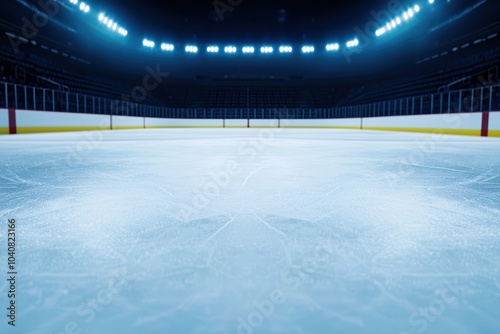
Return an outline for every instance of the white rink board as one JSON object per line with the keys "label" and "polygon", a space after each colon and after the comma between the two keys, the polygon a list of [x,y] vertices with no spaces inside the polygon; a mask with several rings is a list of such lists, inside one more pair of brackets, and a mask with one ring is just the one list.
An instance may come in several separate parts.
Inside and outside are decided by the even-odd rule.
{"label": "white rink board", "polygon": [[451,114],[429,115],[392,116],[386,117],[363,118],[363,128],[376,127],[412,128],[443,129],[468,129],[481,130],[482,113],[463,113],[461,114]]}
{"label": "white rink board", "polygon": [[250,119],[250,127],[278,127],[278,120],[276,119]]}
{"label": "white rink board", "polygon": [[281,120],[281,126],[284,127],[290,126],[291,127],[336,127],[343,128],[341,127],[352,128],[360,128],[361,122],[361,118],[354,118],[350,119],[309,119],[295,120],[297,119],[289,120],[287,119]]}
{"label": "white rink board", "polygon": [[146,118],[146,128],[151,127],[219,127],[223,127],[223,119],[166,119],[150,118]]}
{"label": "white rink board", "polygon": [[500,111],[498,112],[490,112],[489,117],[489,130],[500,130]]}
{"label": "white rink board", "polygon": [[110,115],[79,114],[75,113],[57,112],[34,111],[20,110],[16,110],[16,119],[18,128],[29,127],[94,127],[98,128],[100,127],[109,129],[110,125]]}
{"label": "white rink board", "polygon": [[113,116],[112,119],[112,124],[113,128],[128,127],[138,128],[142,128],[144,125],[144,118],[142,117],[121,116],[120,116]]}
{"label": "white rink board", "polygon": [[170,119],[155,118],[151,118],[147,117],[145,118],[146,128],[151,127],[158,127],[167,126],[171,124]]}
{"label": "white rink board", "polygon": [[247,124],[248,120],[246,119],[225,119],[225,126],[228,127],[247,127]]}
{"label": "white rink board", "polygon": [[3,128],[9,128],[9,123],[8,110],[6,109],[0,109],[0,129]]}

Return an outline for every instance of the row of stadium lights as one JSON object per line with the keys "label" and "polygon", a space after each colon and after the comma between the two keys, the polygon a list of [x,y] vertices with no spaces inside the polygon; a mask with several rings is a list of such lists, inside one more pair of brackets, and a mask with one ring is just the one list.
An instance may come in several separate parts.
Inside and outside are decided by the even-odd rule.
{"label": "row of stadium lights", "polygon": [[[420,11],[420,6],[418,5],[414,5],[413,7],[402,13],[402,15],[397,17],[386,23],[386,25],[380,28],[375,32],[376,36],[380,36],[396,28],[404,22],[402,21],[407,21],[413,17],[414,17],[414,15]],[[434,3],[434,0],[428,0],[429,3],[432,4]]]}
{"label": "row of stadium lights", "polygon": [[[198,53],[200,49],[196,46],[192,45],[186,45],[185,48],[185,52],[190,53]],[[274,48],[271,46],[262,46],[259,51],[263,54],[269,54],[274,52]],[[241,52],[247,54],[252,54],[256,51],[255,47],[251,46],[243,46]],[[326,44],[326,51],[336,51],[340,49],[340,45],[337,43],[332,44]],[[174,51],[175,47],[173,44],[162,43],[160,47],[164,51]],[[292,53],[293,51],[292,46],[279,46],[279,53]],[[219,46],[211,45],[206,48],[207,53],[219,53],[220,49]],[[315,52],[315,47],[310,45],[306,45],[301,48],[303,53],[311,53]],[[233,46],[225,46],[223,50],[225,53],[232,54],[237,52],[237,47]],[[155,48],[155,42],[148,39],[143,39],[143,46],[149,48]],[[359,45],[359,41],[357,38],[347,42],[347,47],[354,47]]]}
{"label": "row of stadium lights", "polygon": [[[376,36],[380,36],[396,28],[404,22],[402,21],[407,21],[420,11],[420,5],[414,5],[413,7],[402,13],[402,15],[397,17],[386,23],[386,25],[375,31]],[[98,17],[99,21],[110,29],[117,32],[124,37],[128,35],[128,32],[111,19],[107,17],[104,13],[100,13]],[[85,13],[90,12],[90,6],[84,2],[79,2],[79,0],[68,0],[73,4],[79,6],[78,8]],[[340,46],[338,43],[326,44],[326,51],[330,52],[339,50]],[[161,43],[161,50],[170,52],[174,50],[174,44]],[[190,53],[198,53],[199,50],[197,46],[187,45],[185,48],[185,52]],[[260,50],[260,53],[267,54],[275,52],[272,46],[263,46]],[[293,50],[291,46],[279,46],[279,53],[292,53]],[[145,38],[143,41],[143,46],[149,48],[155,48],[155,42]],[[359,45],[359,40],[356,38],[347,42],[346,45],[349,49]],[[236,46],[226,46],[223,52],[230,54],[238,52]],[[255,52],[255,48],[252,46],[246,46],[242,48],[242,53],[251,54]],[[314,46],[306,46],[308,45],[302,47],[302,53],[311,53],[315,52]],[[217,46],[207,46],[207,53],[219,53],[219,47]],[[436,0],[428,0],[429,4],[433,4]]]}
{"label": "row of stadium lights", "polygon": [[[116,32],[124,37],[128,35],[128,31],[122,27],[118,26],[118,24],[108,17],[103,13],[98,14],[98,20],[108,28],[111,30]],[[69,0],[70,3],[77,6],[82,12],[87,13],[90,11],[90,6],[84,2],[79,2],[79,0]]]}

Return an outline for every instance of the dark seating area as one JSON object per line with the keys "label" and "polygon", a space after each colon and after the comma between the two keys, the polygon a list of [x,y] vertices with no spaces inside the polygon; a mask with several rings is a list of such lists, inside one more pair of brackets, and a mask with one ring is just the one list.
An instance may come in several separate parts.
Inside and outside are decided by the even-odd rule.
{"label": "dark seating area", "polygon": [[432,94],[441,92],[446,93],[451,90],[477,87],[481,85],[499,83],[498,70],[500,63],[500,46],[487,51],[477,52],[470,52],[464,55],[460,55],[455,61],[447,63],[439,69],[432,71],[425,67],[434,65],[432,64],[427,65],[423,64],[417,65],[418,70],[420,65],[422,73],[430,73],[432,74],[419,75],[409,78],[393,79],[377,82],[369,83],[352,96],[341,101],[336,105],[351,105],[368,103],[394,99]]}
{"label": "dark seating area", "polygon": [[[20,52],[14,53],[6,47],[0,45],[0,77],[1,81],[15,83],[38,88],[45,88],[57,91],[63,93],[67,92],[72,93],[111,99],[121,99],[122,94],[129,94],[132,87],[130,84],[122,84],[112,83],[105,79],[94,77],[90,74],[86,75],[81,75],[74,72],[76,71],[69,72],[65,70],[64,62],[56,64],[46,57],[41,57],[33,53],[28,53]],[[161,105],[160,101],[152,96],[148,96],[144,103],[148,104]],[[71,62],[79,61],[77,59],[67,59]],[[90,66],[92,65],[83,63],[82,66]]]}
{"label": "dark seating area", "polygon": [[251,86],[229,87],[201,87],[193,89],[191,107],[212,108],[306,108],[310,107],[310,98],[304,90],[297,87],[267,87]]}

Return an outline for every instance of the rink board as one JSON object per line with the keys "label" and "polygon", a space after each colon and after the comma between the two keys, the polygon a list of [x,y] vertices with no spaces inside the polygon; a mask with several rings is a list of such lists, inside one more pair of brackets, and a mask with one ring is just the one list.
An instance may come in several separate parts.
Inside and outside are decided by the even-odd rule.
{"label": "rink board", "polygon": [[144,117],[121,116],[112,116],[112,129],[114,130],[127,129],[137,129],[144,128],[145,126],[145,122]]}
{"label": "rink board", "polygon": [[408,132],[435,133],[446,134],[480,136],[481,132],[482,113],[464,113],[462,114],[450,114],[428,115],[394,116],[385,117],[363,118],[363,130],[369,130],[395,131]]}
{"label": "rink board", "polygon": [[146,118],[146,128],[223,128],[223,121],[220,119],[166,119],[150,118]]}
{"label": "rink board", "polygon": [[249,121],[246,119],[227,119],[223,120],[223,127],[228,128],[247,128],[249,125]]}
{"label": "rink board", "polygon": [[295,120],[297,119],[289,120],[281,120],[280,127],[291,128],[326,128],[349,129],[361,129],[361,118],[351,118],[349,119],[305,119]]}
{"label": "rink board", "polygon": [[3,134],[9,134],[9,123],[8,110],[6,109],[0,109],[0,135]]}
{"label": "rink board", "polygon": [[[122,116],[116,116],[59,112],[49,112],[37,111],[0,109],[0,134],[6,134],[10,132],[22,134],[30,133],[98,130],[173,128],[274,128],[278,127],[287,128],[309,128],[354,129],[388,131],[434,133],[459,135],[500,137],[500,112],[480,113],[460,113],[425,115],[393,116],[366,118],[332,119],[193,119],[168,119]],[[15,116],[13,120],[10,120],[9,114]]]}
{"label": "rink board", "polygon": [[489,125],[488,136],[493,137],[500,137],[500,111],[496,111],[498,112],[490,112],[489,115]]}
{"label": "rink board", "polygon": [[46,112],[38,111],[16,110],[16,123],[17,133],[21,134],[47,132],[62,132],[77,131],[100,130],[110,130],[110,115],[103,115],[83,114],[59,112]]}

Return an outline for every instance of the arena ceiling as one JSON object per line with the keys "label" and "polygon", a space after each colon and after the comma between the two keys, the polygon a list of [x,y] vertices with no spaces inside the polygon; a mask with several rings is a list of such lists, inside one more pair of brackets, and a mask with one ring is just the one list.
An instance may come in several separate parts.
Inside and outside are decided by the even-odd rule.
{"label": "arena ceiling", "polygon": [[[94,6],[95,12],[105,9],[106,13],[115,17],[128,29],[129,35],[124,38],[103,32],[94,16],[87,16],[68,5],[68,0],[58,0],[61,4],[61,10],[53,20],[37,32],[36,37],[52,47],[77,54],[91,63],[94,70],[116,76],[139,75],[144,72],[145,67],[160,65],[177,78],[253,77],[251,76],[294,78],[327,78],[344,80],[369,76],[412,74],[416,60],[432,53],[437,49],[487,25],[497,22],[498,0],[436,0],[436,7],[421,12],[423,16],[403,30],[386,38],[379,39],[365,35],[367,29],[388,11],[404,8],[417,2],[425,5],[427,0],[412,1],[398,0],[373,1],[359,0],[342,1],[310,0],[306,1],[260,0],[169,0],[160,2],[152,0],[106,0],[88,3]],[[339,52],[334,55],[315,54],[305,56],[299,52],[286,58],[253,56],[245,58],[240,56],[230,57],[223,54],[212,57],[200,54],[193,57],[182,54],[167,55],[157,50],[145,50],[141,46],[142,38],[147,37],[157,41],[171,41],[179,44],[192,43],[203,45],[208,43],[231,44],[254,43],[260,45],[267,43],[289,43],[298,45],[306,43],[321,45],[330,41],[344,42],[355,35],[360,36],[361,47],[351,52]],[[0,3],[0,21],[2,29],[22,33],[24,17],[31,18],[39,0],[10,0]],[[466,10],[479,3],[479,8],[472,11]],[[432,30],[444,24],[440,29]]]}

